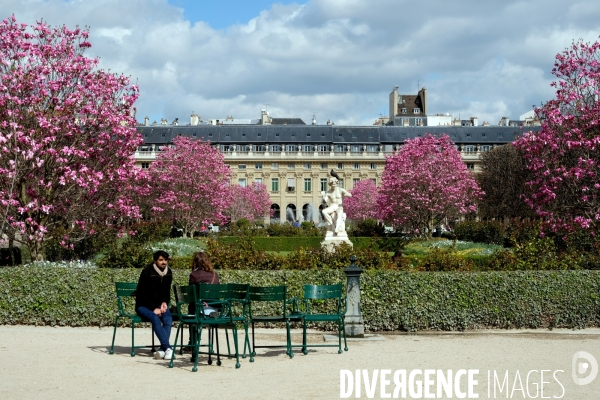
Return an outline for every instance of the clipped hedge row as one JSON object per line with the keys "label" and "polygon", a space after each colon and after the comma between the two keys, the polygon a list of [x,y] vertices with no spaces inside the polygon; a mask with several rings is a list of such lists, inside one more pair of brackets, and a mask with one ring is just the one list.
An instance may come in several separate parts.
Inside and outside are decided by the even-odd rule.
{"label": "clipped hedge row", "polygon": [[[293,251],[299,248],[320,249],[324,237],[304,237],[300,236],[294,237],[289,237],[279,236],[277,237],[253,237],[252,239],[256,250],[269,251]],[[355,250],[368,249],[374,246],[378,249],[384,247],[380,250],[395,251],[393,247],[401,244],[402,240],[398,238],[379,239],[368,237],[350,237],[349,239],[353,244]],[[219,238],[219,242],[226,245],[237,245],[241,238],[234,236],[226,236]]]}
{"label": "clipped hedge row", "polygon": [[[600,326],[600,271],[525,271],[503,272],[431,273],[425,272],[411,273],[395,271],[368,270],[361,276],[362,306],[366,328],[371,331],[388,330],[458,330],[484,328],[580,328]],[[137,281],[140,269],[89,269],[17,267],[0,269],[0,324],[84,326],[104,326],[112,324],[116,311],[114,281]],[[287,284],[291,296],[301,296],[302,286],[307,283],[322,284],[346,281],[342,271],[330,269],[303,271],[263,271],[231,270],[219,272],[222,282],[246,282],[261,286]],[[186,284],[187,271],[174,270],[175,283]]]}

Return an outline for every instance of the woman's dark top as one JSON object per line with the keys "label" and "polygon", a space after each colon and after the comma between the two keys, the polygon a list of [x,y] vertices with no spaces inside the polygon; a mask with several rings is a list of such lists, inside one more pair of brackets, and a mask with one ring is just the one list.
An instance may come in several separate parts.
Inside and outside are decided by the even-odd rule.
{"label": "woman's dark top", "polygon": [[[210,272],[203,270],[197,269],[192,272],[189,277],[189,285],[200,284],[198,283],[216,284],[220,284],[218,275],[214,271]],[[188,309],[188,314],[195,314],[195,304],[189,304]],[[220,309],[220,306],[215,308]]]}
{"label": "woman's dark top", "polygon": [[198,269],[190,273],[189,280],[189,285],[192,285],[200,283],[219,284],[219,278],[215,271],[210,272]]}

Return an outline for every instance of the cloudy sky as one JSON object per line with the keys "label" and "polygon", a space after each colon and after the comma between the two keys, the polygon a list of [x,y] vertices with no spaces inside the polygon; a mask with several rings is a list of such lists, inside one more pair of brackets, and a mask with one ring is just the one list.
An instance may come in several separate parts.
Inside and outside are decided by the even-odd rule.
{"label": "cloudy sky", "polygon": [[381,115],[388,115],[388,93],[398,84],[401,93],[416,93],[419,86],[428,88],[428,113],[448,113],[465,118],[474,115],[495,125],[503,115],[513,119],[554,95],[549,85],[555,55],[576,39],[595,42],[600,34],[600,2],[596,0],[577,1],[539,0],[518,1],[502,0],[471,1],[339,0],[143,0],[0,0],[0,14],[4,18],[14,13],[19,22],[31,23],[43,19],[53,25],[90,26],[92,46],[88,55],[101,57],[101,67],[126,74],[140,85],[141,93],[137,104],[139,121],[146,115],[152,120],[177,118],[187,124],[192,110],[205,118],[258,118],[266,104],[272,117],[300,117],[309,122],[314,112],[320,124],[331,118],[337,125],[371,124]]}

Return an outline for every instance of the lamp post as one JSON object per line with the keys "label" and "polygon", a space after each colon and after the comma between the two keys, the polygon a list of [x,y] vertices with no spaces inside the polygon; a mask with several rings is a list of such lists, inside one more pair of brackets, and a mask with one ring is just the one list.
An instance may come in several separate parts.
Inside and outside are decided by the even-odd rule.
{"label": "lamp post", "polygon": [[360,275],[365,271],[356,265],[356,258],[354,255],[350,257],[351,265],[343,270],[347,278],[347,298],[346,302],[347,306],[347,310],[345,316],[345,332],[347,337],[364,338],[364,322],[360,305]]}

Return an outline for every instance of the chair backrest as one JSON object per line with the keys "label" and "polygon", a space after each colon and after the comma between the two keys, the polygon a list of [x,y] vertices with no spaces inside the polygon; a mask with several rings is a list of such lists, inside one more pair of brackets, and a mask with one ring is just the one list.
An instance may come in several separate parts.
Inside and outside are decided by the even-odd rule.
{"label": "chair backrest", "polygon": [[125,298],[131,297],[135,297],[135,292],[137,288],[138,282],[115,282],[115,286],[117,298],[119,313],[122,315],[126,314]]}
{"label": "chair backrest", "polygon": [[250,286],[249,291],[249,295],[250,305],[253,302],[282,302],[282,315],[285,317],[287,314],[286,310],[287,292],[287,286],[274,286],[266,287]]}
{"label": "chair backrest", "polygon": [[198,299],[206,299],[223,300],[228,299],[229,289],[227,284],[217,284],[201,283],[197,284],[198,290]]}
{"label": "chair backrest", "polygon": [[341,298],[343,294],[343,288],[342,284],[338,284],[334,285],[304,285],[304,298],[314,300],[337,299]]}
{"label": "chair backrest", "polygon": [[197,294],[195,285],[187,285],[185,286],[173,285],[173,289],[177,308],[177,313],[180,315],[188,314],[180,309],[183,304],[196,304],[197,300]]}
{"label": "chair backrest", "polygon": [[227,286],[229,291],[228,298],[236,300],[249,300],[249,291],[250,285],[246,284],[228,283]]}

